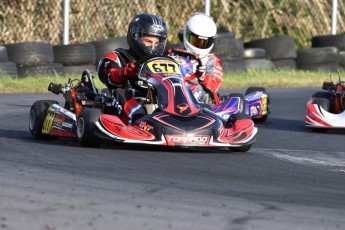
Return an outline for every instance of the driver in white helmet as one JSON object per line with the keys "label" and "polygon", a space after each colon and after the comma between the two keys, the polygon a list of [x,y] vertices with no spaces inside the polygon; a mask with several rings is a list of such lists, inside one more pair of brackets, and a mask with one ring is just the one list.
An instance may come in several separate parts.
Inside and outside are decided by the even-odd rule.
{"label": "driver in white helmet", "polygon": [[[208,92],[215,104],[220,104],[220,101],[217,92],[220,86],[222,79],[222,65],[220,60],[214,53],[210,53],[213,47],[215,38],[217,32],[217,28],[215,23],[211,17],[203,13],[196,13],[188,20],[184,28],[183,37],[184,48],[189,52],[197,56],[201,61],[201,65],[194,59],[192,59],[193,65],[193,70],[184,77],[189,84],[193,93],[201,102],[205,102],[204,100],[202,91]],[[175,56],[174,49],[167,52]]]}

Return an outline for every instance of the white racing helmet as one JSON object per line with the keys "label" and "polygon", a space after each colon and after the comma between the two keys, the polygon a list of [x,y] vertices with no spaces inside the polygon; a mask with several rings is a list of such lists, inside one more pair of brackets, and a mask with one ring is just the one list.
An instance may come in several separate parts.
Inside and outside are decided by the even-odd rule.
{"label": "white racing helmet", "polygon": [[192,52],[201,56],[205,56],[210,52],[213,47],[215,37],[217,32],[217,28],[215,23],[211,17],[203,13],[197,13],[191,17],[187,22],[184,28],[183,38],[184,46],[188,51]]}

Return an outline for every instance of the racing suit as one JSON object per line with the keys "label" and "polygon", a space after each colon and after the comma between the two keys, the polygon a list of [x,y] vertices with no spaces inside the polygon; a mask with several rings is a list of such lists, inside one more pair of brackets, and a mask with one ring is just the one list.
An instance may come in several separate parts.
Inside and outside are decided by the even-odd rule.
{"label": "racing suit", "polygon": [[[185,67],[183,63],[181,67],[186,69],[185,78],[189,85],[194,95],[200,102],[205,103],[206,98],[205,97],[205,91],[213,99],[215,104],[221,104],[217,92],[219,88],[222,81],[222,65],[220,60],[214,53],[210,53],[205,56],[200,58],[202,64],[204,69],[203,72],[199,72],[198,68],[198,62],[191,56],[186,57],[192,62],[190,63],[185,63]],[[167,53],[171,56],[176,56],[173,49]],[[189,65],[192,64],[192,66]]]}
{"label": "racing suit", "polygon": [[132,125],[134,121],[143,116],[147,114],[145,110],[135,97],[138,96],[145,96],[145,92],[140,90],[133,87],[133,83],[137,80],[137,77],[133,79],[126,76],[123,71],[126,64],[133,62],[137,59],[132,51],[128,49],[119,48],[105,55],[100,61],[98,65],[98,75],[101,82],[105,84],[109,90],[111,94],[112,98],[112,105],[115,109],[115,112],[125,124]]}

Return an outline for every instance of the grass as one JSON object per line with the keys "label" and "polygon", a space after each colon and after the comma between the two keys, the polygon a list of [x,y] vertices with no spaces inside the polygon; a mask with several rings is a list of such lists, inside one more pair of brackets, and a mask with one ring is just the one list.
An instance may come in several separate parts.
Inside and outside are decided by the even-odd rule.
{"label": "grass", "polygon": [[[278,87],[321,87],[324,80],[325,81],[330,81],[331,77],[334,82],[342,75],[343,77],[345,72],[333,73],[332,74],[324,72],[316,72],[296,71],[279,70],[275,71],[252,71],[237,73],[225,73],[223,76],[223,80],[221,88],[225,89],[238,88],[246,88],[250,86],[256,86],[269,88]],[[47,88],[49,83],[52,82],[63,85],[67,82],[69,78],[74,79],[80,79],[81,75],[67,75],[65,76],[47,76],[18,78],[8,77],[0,77],[0,93],[29,93],[48,92]],[[97,75],[95,73],[94,78],[97,89],[101,89],[105,87],[99,80]]]}

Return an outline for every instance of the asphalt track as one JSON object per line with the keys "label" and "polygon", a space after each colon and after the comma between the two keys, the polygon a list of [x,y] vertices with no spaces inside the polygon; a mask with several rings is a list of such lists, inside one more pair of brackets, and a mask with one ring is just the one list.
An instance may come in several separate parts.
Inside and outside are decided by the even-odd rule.
{"label": "asphalt track", "polygon": [[263,229],[345,229],[345,171],[344,130],[333,130],[326,133],[314,133],[304,127],[305,102],[317,88],[290,89],[274,88],[269,90],[271,100],[271,113],[266,123],[256,124],[259,130],[256,142],[248,153],[234,153],[224,149],[187,149],[175,150],[161,148],[137,146],[104,144],[98,149],[80,147],[75,140],[63,139],[53,142],[33,140],[28,130],[28,116],[30,107],[36,99],[55,99],[62,102],[63,97],[52,94],[0,94],[0,229],[41,229],[45,230],[76,229],[218,229],[226,230]]}

